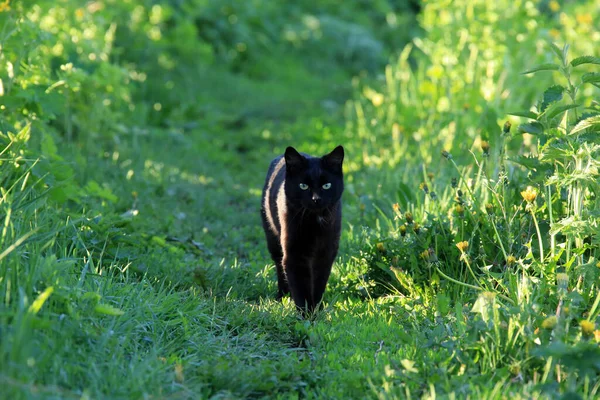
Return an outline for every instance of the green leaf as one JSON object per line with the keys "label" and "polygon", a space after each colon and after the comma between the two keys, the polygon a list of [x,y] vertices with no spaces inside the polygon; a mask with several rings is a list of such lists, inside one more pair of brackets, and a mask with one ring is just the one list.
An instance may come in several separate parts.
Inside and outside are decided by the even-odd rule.
{"label": "green leaf", "polygon": [[587,73],[583,75],[581,79],[583,83],[600,83],[600,73],[593,72],[591,73]]}
{"label": "green leaf", "polygon": [[542,106],[542,111],[546,110],[549,105],[555,102],[560,101],[563,97],[564,87],[557,85],[553,85],[544,91]]}
{"label": "green leaf", "polygon": [[124,314],[124,311],[121,310],[113,306],[106,304],[100,303],[96,305],[94,309],[97,313],[114,316],[119,316]]}
{"label": "green leaf", "polygon": [[540,135],[544,133],[544,126],[540,123],[536,121],[528,123],[519,125],[518,130],[521,133],[528,133],[536,135]]}
{"label": "green leaf", "polygon": [[565,105],[552,105],[546,109],[546,110],[543,114],[543,116],[549,120],[566,111],[581,106],[578,104],[569,104]]}
{"label": "green leaf", "polygon": [[417,373],[418,373],[418,369],[414,367],[415,363],[414,361],[406,359],[404,359],[400,361],[402,366],[406,372]]}
{"label": "green leaf", "polygon": [[570,66],[577,67],[578,65],[587,64],[596,64],[600,65],[600,58],[592,56],[581,56],[583,57],[578,57],[572,60],[570,64],[572,65]]}
{"label": "green leaf", "polygon": [[564,64],[564,57],[563,50],[562,50],[554,43],[550,41],[548,41],[548,43],[551,49],[558,57]]}
{"label": "green leaf", "polygon": [[531,170],[535,170],[536,169],[540,166],[540,162],[538,158],[534,157],[529,157],[521,155],[517,155],[519,156],[509,158],[509,161],[511,161],[521,165]]}
{"label": "green leaf", "polygon": [[43,292],[39,294],[35,301],[33,302],[29,308],[29,312],[33,314],[37,314],[40,310],[46,301],[50,296],[55,288],[51,287],[52,286],[46,288]]}
{"label": "green leaf", "polygon": [[577,123],[570,133],[571,135],[582,131],[589,128],[596,128],[600,129],[600,115],[596,115],[591,117],[590,117],[583,120]]}
{"label": "green leaf", "polygon": [[538,114],[534,112],[530,111],[525,111],[521,112],[517,111],[518,112],[508,112],[509,115],[528,118],[532,119],[536,119],[538,118]]}
{"label": "green leaf", "polygon": [[548,71],[559,70],[559,66],[553,63],[545,63],[547,64],[542,64],[532,68],[521,73],[524,75],[533,73],[541,71]]}
{"label": "green leaf", "polygon": [[108,188],[102,187],[95,181],[89,181],[85,188],[86,192],[90,194],[90,195],[94,195],[107,200],[114,203],[118,201],[118,197],[112,193],[112,191]]}
{"label": "green leaf", "polygon": [[58,151],[58,149],[51,135],[47,133],[43,133],[42,135],[41,146],[41,150],[43,155],[48,156],[54,158],[58,157],[59,158],[57,155]]}

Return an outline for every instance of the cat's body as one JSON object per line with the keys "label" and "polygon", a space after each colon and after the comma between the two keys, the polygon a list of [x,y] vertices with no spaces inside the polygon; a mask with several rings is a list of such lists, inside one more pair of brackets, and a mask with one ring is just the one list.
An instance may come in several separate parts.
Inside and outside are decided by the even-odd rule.
{"label": "cat's body", "polygon": [[341,227],[341,197],[343,190],[342,164],[345,150],[339,146],[327,156],[317,158],[298,153],[295,149],[288,147],[285,154],[273,160],[268,171],[263,193],[261,213],[269,251],[276,265],[278,282],[278,299],[289,293],[297,307],[305,311],[313,311],[321,300],[338,250]]}

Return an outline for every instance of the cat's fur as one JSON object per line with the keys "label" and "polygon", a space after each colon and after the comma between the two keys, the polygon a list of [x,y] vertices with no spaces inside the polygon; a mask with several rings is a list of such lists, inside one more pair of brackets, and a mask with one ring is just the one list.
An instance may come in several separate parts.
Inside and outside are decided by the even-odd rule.
{"label": "cat's fur", "polygon": [[[306,312],[312,312],[321,300],[338,250],[342,216],[341,196],[344,188],[342,166],[344,155],[344,148],[338,145],[331,153],[319,158],[298,153],[293,147],[288,147],[283,155],[271,161],[263,191],[261,213],[269,251],[276,265],[278,282],[278,299],[289,293],[298,308]],[[332,184],[328,189],[323,188],[327,184]]]}

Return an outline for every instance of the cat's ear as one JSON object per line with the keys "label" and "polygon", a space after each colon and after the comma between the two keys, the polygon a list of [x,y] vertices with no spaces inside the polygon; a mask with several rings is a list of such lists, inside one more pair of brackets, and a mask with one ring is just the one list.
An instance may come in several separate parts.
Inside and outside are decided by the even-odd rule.
{"label": "cat's ear", "polygon": [[305,167],[306,163],[306,159],[295,149],[292,147],[287,147],[284,155],[286,164],[286,171],[297,171]]}
{"label": "cat's ear", "polygon": [[323,163],[332,170],[342,172],[342,165],[344,157],[344,148],[340,145],[335,148],[332,152],[322,157]]}

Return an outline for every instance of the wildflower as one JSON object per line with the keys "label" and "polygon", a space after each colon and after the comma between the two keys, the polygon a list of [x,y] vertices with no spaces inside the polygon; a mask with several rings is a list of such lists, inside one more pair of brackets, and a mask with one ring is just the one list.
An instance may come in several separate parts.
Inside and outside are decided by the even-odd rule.
{"label": "wildflower", "polygon": [[600,343],[600,330],[595,330],[594,333],[594,338],[597,343]]}
{"label": "wildflower", "polygon": [[412,213],[408,212],[404,214],[406,222],[409,224],[412,224],[414,220],[413,221],[413,217]]}
{"label": "wildflower", "polygon": [[521,197],[522,195],[523,199],[529,203],[531,203],[535,200],[537,195],[537,191],[533,187],[529,186],[525,190],[521,192]]}
{"label": "wildflower", "polygon": [[508,134],[509,133],[511,129],[511,125],[510,121],[506,121],[503,127],[503,132],[504,134]]}
{"label": "wildflower", "polygon": [[428,250],[429,260],[431,262],[437,262],[438,260],[434,249],[430,247]]}
{"label": "wildflower", "polygon": [[555,12],[555,13],[559,11],[560,10],[560,6],[559,2],[555,0],[551,0],[548,5],[551,11]]}
{"label": "wildflower", "polygon": [[494,210],[493,208],[493,204],[490,203],[486,203],[485,206],[486,211],[488,215],[493,215]]}
{"label": "wildflower", "polygon": [[5,0],[1,2],[0,3],[0,12],[9,11],[11,8],[9,4],[10,2],[10,0]]}
{"label": "wildflower", "polygon": [[401,225],[400,228],[400,233],[402,237],[406,236],[406,227],[405,225]]}
{"label": "wildflower", "polygon": [[558,273],[556,276],[557,284],[558,288],[566,291],[568,287],[569,277],[566,273]]}
{"label": "wildflower", "polygon": [[506,265],[509,267],[511,267],[515,264],[517,260],[515,256],[512,255],[508,255],[506,261]]}
{"label": "wildflower", "polygon": [[425,194],[428,194],[429,193],[429,189],[427,184],[424,182],[422,182],[419,186],[419,188],[425,192]]}
{"label": "wildflower", "polygon": [[413,231],[418,235],[420,232],[420,225],[417,223],[415,223],[413,227]]}
{"label": "wildflower", "polygon": [[432,172],[428,172],[430,173],[427,173],[427,176],[430,181],[432,181],[434,177],[434,174]]}
{"label": "wildflower", "polygon": [[490,145],[488,141],[482,141],[481,144],[481,146],[483,153],[484,156],[488,156],[489,155]]}
{"label": "wildflower", "polygon": [[378,242],[376,246],[378,251],[380,252],[384,252],[385,250],[384,244],[382,242]]}
{"label": "wildflower", "polygon": [[600,268],[600,261],[596,263],[596,267],[599,268]]}
{"label": "wildflower", "polygon": [[458,216],[463,217],[464,215],[464,207],[461,205],[459,204],[455,206],[454,211]]}
{"label": "wildflower", "polygon": [[584,336],[588,337],[593,335],[595,330],[595,323],[587,320],[581,320],[579,324],[581,328],[582,332]]}
{"label": "wildflower", "polygon": [[468,241],[462,241],[458,243],[457,242],[456,246],[461,252],[462,253],[463,253],[468,249],[469,245]]}
{"label": "wildflower", "polygon": [[373,105],[376,107],[378,107],[382,105],[384,101],[384,96],[378,93],[375,93],[372,98],[371,100]]}
{"label": "wildflower", "polygon": [[394,208],[392,209],[396,212],[399,212],[400,208],[399,204],[398,203],[394,203],[392,207]]}
{"label": "wildflower", "polygon": [[452,159],[452,155],[447,151],[443,149],[441,153],[443,157],[449,160]]}
{"label": "wildflower", "polygon": [[429,250],[428,249],[424,250],[424,251],[420,253],[420,257],[423,259],[428,261],[429,259]]}
{"label": "wildflower", "polygon": [[451,180],[451,184],[452,188],[456,188],[458,183],[458,181],[456,177],[453,177]]}
{"label": "wildflower", "polygon": [[582,14],[576,15],[576,19],[579,24],[586,25],[590,25],[593,21],[591,14],[587,13],[586,14]]}
{"label": "wildflower", "polygon": [[549,317],[548,317],[543,321],[541,326],[542,326],[543,329],[552,329],[557,325],[558,321],[557,317],[555,316],[551,316]]}

